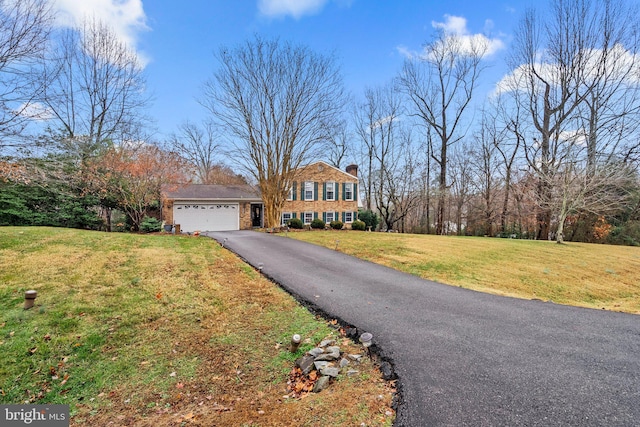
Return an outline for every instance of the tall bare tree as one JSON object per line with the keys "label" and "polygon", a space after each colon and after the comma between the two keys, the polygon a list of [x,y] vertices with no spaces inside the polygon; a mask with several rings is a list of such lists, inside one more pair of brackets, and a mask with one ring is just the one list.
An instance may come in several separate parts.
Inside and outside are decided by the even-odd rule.
{"label": "tall bare tree", "polygon": [[[518,28],[510,63],[514,73],[500,85],[511,86],[511,91],[522,94],[515,99],[528,114],[534,131],[523,138],[524,152],[530,167],[539,175],[538,198],[543,206],[549,206],[552,189],[548,186],[555,182],[553,175],[563,170],[559,155],[566,138],[563,132],[570,132],[578,126],[575,120],[581,106],[586,105],[591,124],[597,126],[597,115],[602,112],[602,96],[607,93],[605,87],[613,88],[612,82],[602,86],[611,73],[610,60],[617,49],[624,45],[624,34],[618,29],[631,24],[620,18],[625,16],[635,23],[635,17],[612,12],[622,0],[551,0],[547,14],[541,14],[533,10],[527,11]],[[538,238],[548,238],[551,234],[552,211],[542,207],[538,213]],[[592,167],[595,161],[595,147],[592,151]]]}
{"label": "tall bare tree", "polygon": [[113,30],[97,19],[86,21],[78,28],[63,31],[59,38],[59,44],[47,62],[41,101],[53,115],[53,127],[60,132],[64,150],[84,161],[108,141],[116,142],[129,140],[139,133],[144,121],[144,108],[150,100],[145,93],[145,78],[136,53],[118,39]]}
{"label": "tall bare tree", "polygon": [[34,78],[38,73],[33,69],[38,66],[39,60],[47,45],[52,16],[48,2],[44,0],[0,0],[0,150],[5,147],[19,144],[14,138],[20,136],[30,115],[35,115],[34,99],[38,92],[39,88]]}
{"label": "tall bare tree", "polygon": [[402,111],[402,100],[391,84],[373,88],[367,88],[364,95],[366,100],[359,105],[356,111],[356,131],[360,139],[363,162],[363,187],[365,187],[367,209],[371,209],[373,204],[383,218],[383,226],[393,227],[395,209],[389,193],[395,185],[393,181],[402,160],[399,126],[400,115]]}
{"label": "tall bare tree", "polygon": [[462,129],[463,116],[471,101],[478,83],[478,79],[483,69],[482,60],[488,49],[488,43],[481,38],[464,41],[461,36],[441,31],[425,48],[424,54],[405,61],[399,80],[401,86],[411,101],[413,114],[422,120],[426,126],[432,129],[439,146],[432,150],[432,157],[439,168],[439,183],[438,204],[436,212],[436,234],[444,233],[445,203],[449,186],[447,176],[448,148],[461,139],[464,133]]}
{"label": "tall bare tree", "polygon": [[214,184],[215,178],[216,167],[219,161],[220,147],[219,137],[216,133],[213,123],[207,121],[203,126],[187,121],[179,125],[178,133],[171,134],[169,142],[173,150],[178,153],[194,167],[197,182],[204,184]]}
{"label": "tall bare tree", "polygon": [[294,180],[295,169],[316,156],[318,150],[332,133],[330,127],[339,121],[344,105],[344,93],[342,76],[333,56],[315,53],[305,46],[297,46],[277,40],[265,40],[257,36],[236,47],[221,47],[217,55],[219,67],[212,77],[205,83],[202,103],[212,114],[212,118],[225,127],[231,136],[232,155],[257,182],[265,205],[265,222],[267,227],[276,227],[280,222],[280,213]]}

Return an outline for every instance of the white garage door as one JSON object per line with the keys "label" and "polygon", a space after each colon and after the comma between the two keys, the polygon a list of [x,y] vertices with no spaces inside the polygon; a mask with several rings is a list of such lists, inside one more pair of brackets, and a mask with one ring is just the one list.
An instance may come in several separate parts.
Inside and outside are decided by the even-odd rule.
{"label": "white garage door", "polygon": [[239,230],[239,205],[232,203],[211,204],[203,203],[175,203],[173,207],[173,216],[175,224],[180,224],[181,231],[185,232],[204,231],[220,231]]}

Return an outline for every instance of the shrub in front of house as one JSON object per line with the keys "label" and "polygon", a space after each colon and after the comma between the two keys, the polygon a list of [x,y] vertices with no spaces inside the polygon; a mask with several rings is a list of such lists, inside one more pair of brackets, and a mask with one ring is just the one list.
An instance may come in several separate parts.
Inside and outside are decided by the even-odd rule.
{"label": "shrub in front of house", "polygon": [[330,226],[332,229],[339,230],[343,228],[343,224],[342,222],[338,220],[335,220],[330,222]]}
{"label": "shrub in front of house", "polygon": [[288,221],[287,222],[287,226],[291,228],[292,229],[301,229],[303,228],[303,224],[300,218],[293,218]]}
{"label": "shrub in front of house", "polygon": [[140,226],[140,230],[145,233],[157,232],[161,230],[162,226],[162,223],[158,219],[151,217],[146,216],[142,221]]}
{"label": "shrub in front of house", "polygon": [[326,225],[324,221],[322,219],[318,218],[317,218],[313,220],[310,225],[312,229],[324,229]]}
{"label": "shrub in front of house", "polygon": [[374,212],[370,210],[361,210],[358,214],[358,220],[359,220],[365,223],[365,227],[370,227],[371,231],[375,231],[380,220],[380,217]]}
{"label": "shrub in front of house", "polygon": [[352,230],[364,231],[366,229],[366,225],[365,222],[358,220],[357,220],[353,222],[351,226]]}

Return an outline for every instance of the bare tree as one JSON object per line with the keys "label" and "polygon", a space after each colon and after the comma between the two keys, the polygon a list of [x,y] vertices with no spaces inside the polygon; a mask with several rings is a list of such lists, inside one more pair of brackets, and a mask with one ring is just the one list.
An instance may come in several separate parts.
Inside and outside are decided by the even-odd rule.
{"label": "bare tree", "polygon": [[39,89],[34,78],[37,74],[35,69],[47,45],[52,17],[48,3],[44,0],[0,0],[0,139],[0,149],[12,145],[20,144],[14,138],[20,136],[30,116],[36,114],[33,101],[37,94]]}
{"label": "bare tree", "polygon": [[316,155],[318,150],[331,134],[330,127],[338,121],[344,106],[344,93],[342,77],[333,57],[314,53],[306,46],[297,46],[276,40],[266,40],[257,37],[233,48],[221,47],[217,56],[220,67],[204,85],[204,93],[201,102],[212,114],[213,119],[225,127],[231,136],[233,155],[258,184],[265,206],[265,221],[267,227],[276,227],[280,222],[280,212],[295,178],[295,170]]}
{"label": "bare tree", "polygon": [[[454,222],[447,220],[446,232],[451,231],[453,223],[456,226],[454,232],[459,235],[464,235],[468,216],[469,206],[469,202],[472,196],[473,172],[473,164],[470,160],[469,149],[465,144],[460,144],[454,148],[451,154],[449,165],[450,170],[449,173],[452,178],[452,182],[450,186],[452,190],[452,201],[455,207],[455,213]],[[488,223],[491,223],[491,219],[489,219]]]}
{"label": "bare tree", "polygon": [[143,108],[149,103],[145,91],[145,80],[142,68],[135,53],[118,39],[113,31],[102,22],[94,19],[86,21],[78,28],[64,31],[60,36],[58,46],[47,64],[41,101],[53,115],[54,126],[61,131],[62,148],[82,161],[93,155],[96,149],[104,148],[105,142],[129,140],[139,133],[144,121]]}
{"label": "bare tree", "polygon": [[379,106],[375,99],[373,89],[367,88],[365,91],[365,101],[359,104],[354,111],[354,120],[356,133],[359,137],[360,156],[362,160],[361,177],[362,175],[361,185],[365,193],[365,206],[367,210],[371,210],[373,205],[373,174],[375,162],[376,140],[376,127],[373,125],[380,119],[380,114],[378,110]]}
{"label": "bare tree", "polygon": [[414,115],[420,118],[434,133],[439,145],[431,154],[439,169],[438,205],[436,212],[436,233],[441,235],[444,231],[445,204],[448,191],[447,171],[448,167],[448,148],[463,137],[462,126],[462,119],[471,101],[482,69],[482,59],[488,48],[486,41],[480,38],[464,43],[460,36],[441,31],[435,39],[426,46],[424,55],[405,61],[399,80],[401,86],[411,101]]}
{"label": "bare tree", "polygon": [[[623,16],[610,11],[620,0],[606,0],[595,2],[587,0],[552,0],[548,15],[541,15],[532,10],[527,12],[521,22],[516,35],[513,53],[510,62],[514,72],[499,85],[512,87],[508,90],[521,93],[516,99],[528,113],[534,132],[522,138],[524,152],[530,167],[539,175],[538,198],[543,206],[549,206],[552,189],[548,186],[556,181],[550,178],[563,167],[558,154],[562,152],[560,145],[566,138],[562,133],[577,127],[575,120],[580,106],[592,99],[591,106],[599,109],[598,103],[601,96],[595,91],[606,78],[609,59],[621,41],[619,28],[628,24],[619,18]],[[552,212],[548,209],[541,209],[538,213],[538,238],[550,237]]]}
{"label": "bare tree", "polygon": [[[482,214],[483,234],[494,236],[494,226],[497,216],[497,207],[496,200],[501,185],[503,191],[508,192],[504,181],[499,180],[499,168],[502,160],[499,149],[504,139],[504,130],[498,128],[495,120],[486,109],[482,115],[480,127],[473,135],[475,143],[471,149],[466,151],[465,160],[461,163],[469,163],[472,167],[472,172],[475,177],[472,184],[481,200],[480,210]],[[464,164],[457,166],[463,168]]]}
{"label": "bare tree", "polygon": [[219,164],[217,160],[220,145],[218,136],[215,131],[214,125],[209,121],[202,126],[186,121],[179,126],[178,133],[170,135],[169,142],[173,151],[178,153],[194,167],[197,182],[204,184],[213,184],[215,168]]}
{"label": "bare tree", "polygon": [[560,167],[548,176],[540,176],[540,179],[547,181],[548,186],[551,190],[550,195],[537,203],[547,207],[556,215],[555,239],[557,243],[564,243],[564,225],[568,216],[582,212],[592,213],[598,216],[612,214],[622,211],[630,196],[629,189],[633,187],[635,175],[632,170],[621,163],[601,163],[594,165],[590,163],[588,156],[588,146],[580,140],[575,139],[563,141]]}
{"label": "bare tree", "polygon": [[404,160],[403,151],[408,148],[400,141],[400,134],[399,123],[402,105],[399,95],[391,84],[372,88],[366,88],[365,93],[365,101],[356,108],[356,132],[360,138],[363,161],[363,186],[366,193],[367,210],[374,206],[382,218],[382,228],[391,229],[397,221],[396,216],[397,188],[396,180],[398,171],[402,169]]}
{"label": "bare tree", "polygon": [[352,149],[351,136],[347,129],[346,121],[341,121],[336,127],[334,134],[329,136],[328,145],[326,149],[328,163],[339,169],[342,169],[342,163],[347,157]]}

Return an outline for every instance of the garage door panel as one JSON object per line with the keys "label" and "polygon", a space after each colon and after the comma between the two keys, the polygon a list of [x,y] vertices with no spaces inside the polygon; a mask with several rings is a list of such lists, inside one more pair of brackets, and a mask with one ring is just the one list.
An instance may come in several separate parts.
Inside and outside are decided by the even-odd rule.
{"label": "garage door panel", "polygon": [[226,231],[239,229],[239,204],[235,203],[175,203],[173,209],[175,224],[180,224],[182,230],[186,232],[203,231]]}

